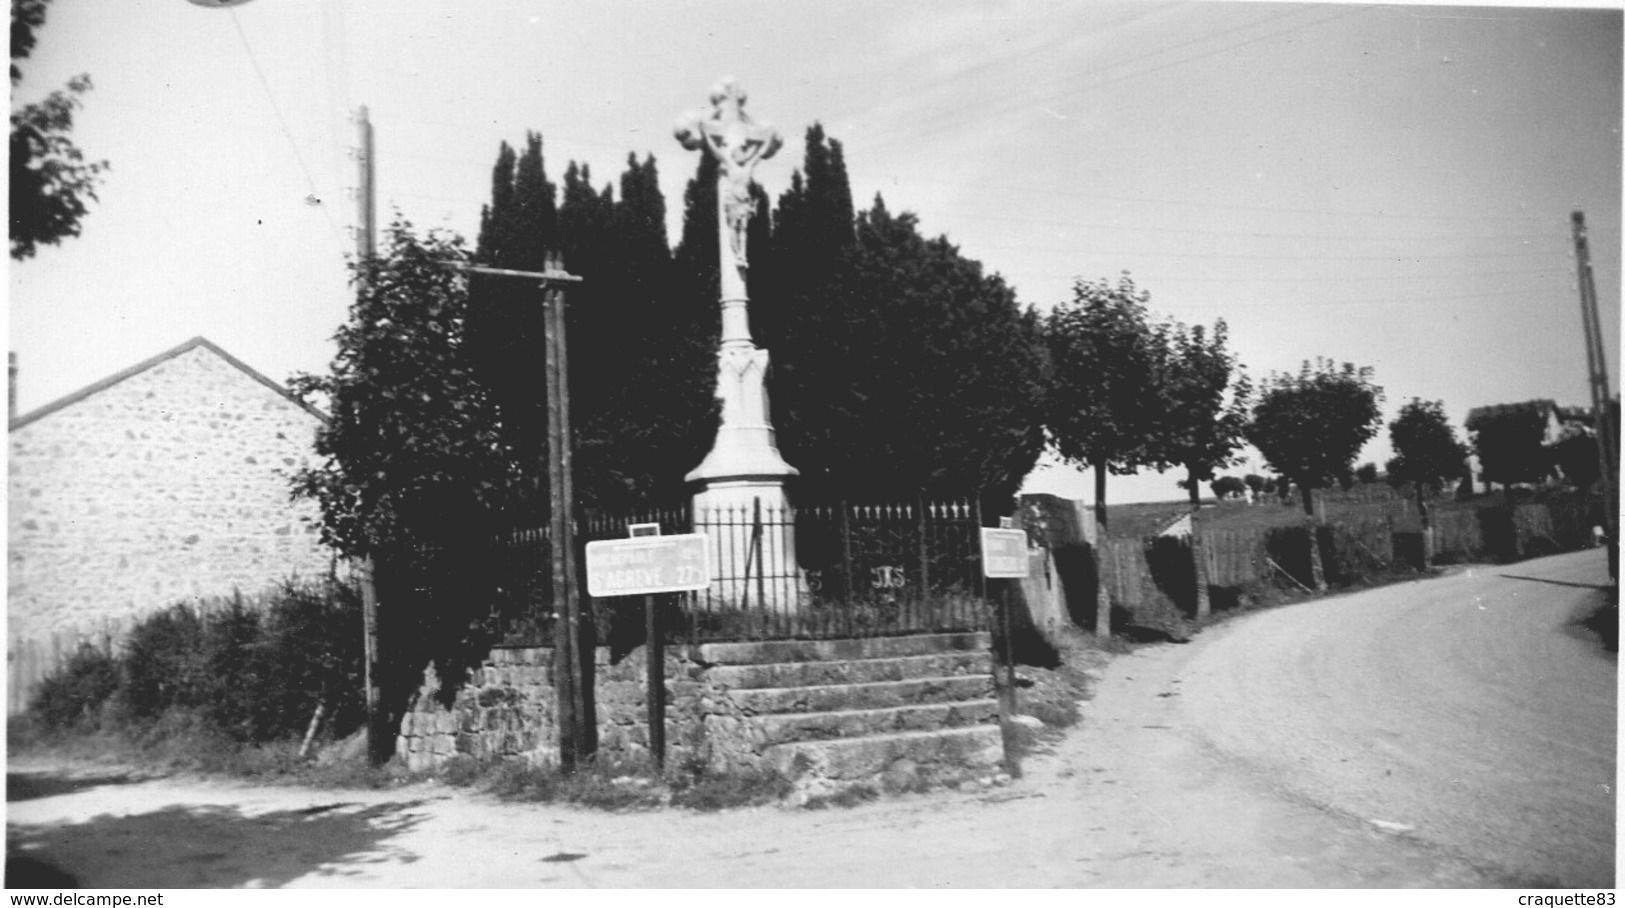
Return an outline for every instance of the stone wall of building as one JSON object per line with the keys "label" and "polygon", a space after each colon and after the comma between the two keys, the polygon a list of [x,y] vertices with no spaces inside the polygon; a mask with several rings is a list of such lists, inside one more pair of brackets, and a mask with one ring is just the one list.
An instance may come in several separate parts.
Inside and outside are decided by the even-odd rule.
{"label": "stone wall of building", "polygon": [[288,477],[314,457],[312,443],[321,419],[204,342],[194,342],[117,380],[15,422],[9,434],[8,612],[11,641],[42,638],[79,629],[118,626],[181,600],[233,593],[254,594],[293,576],[320,576],[332,567],[332,554],[319,543],[313,503],[290,504]]}

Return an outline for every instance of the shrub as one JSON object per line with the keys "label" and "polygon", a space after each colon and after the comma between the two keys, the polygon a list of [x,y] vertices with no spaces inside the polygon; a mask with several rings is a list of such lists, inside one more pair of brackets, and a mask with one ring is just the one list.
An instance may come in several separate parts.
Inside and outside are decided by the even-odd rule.
{"label": "shrub", "polygon": [[260,635],[253,647],[253,671],[245,680],[253,683],[253,740],[266,740],[303,735],[317,709],[325,704],[327,728],[337,737],[343,737],[365,722],[361,599],[358,587],[331,579],[318,583],[301,584],[287,583],[272,597],[264,616]]}
{"label": "shrub", "polygon": [[119,663],[121,676],[119,700],[131,717],[140,720],[155,720],[171,707],[195,705],[196,692],[202,685],[202,677],[208,672],[200,660],[203,649],[203,622],[197,611],[186,604],[177,604],[134,625],[124,643]]}
{"label": "shrub", "polygon": [[481,774],[481,766],[478,760],[468,754],[456,754],[439,767],[439,777],[448,785],[455,787],[468,787],[476,782]]}
{"label": "shrub", "polygon": [[43,683],[30,708],[48,728],[66,728],[112,702],[135,724],[135,742],[149,748],[156,738],[196,736],[202,732],[236,743],[281,741],[301,737],[321,706],[329,729],[341,737],[364,721],[360,593],[356,587],[331,579],[315,583],[286,583],[259,607],[249,607],[239,595],[218,607],[204,608],[182,603],[154,614],[133,626],[117,657],[93,648],[82,649]]}
{"label": "shrub", "polygon": [[89,643],[82,643],[66,662],[42,680],[29,709],[34,718],[51,730],[90,726],[119,687],[119,671],[117,662],[108,652]]}

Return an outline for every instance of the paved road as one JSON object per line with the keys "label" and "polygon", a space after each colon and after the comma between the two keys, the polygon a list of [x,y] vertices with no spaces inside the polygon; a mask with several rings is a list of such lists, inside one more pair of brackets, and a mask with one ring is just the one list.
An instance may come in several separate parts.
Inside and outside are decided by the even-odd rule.
{"label": "paved road", "polygon": [[1595,550],[1497,567],[1466,568],[1450,577],[1314,602],[1258,615],[1210,640],[1182,676],[1187,712],[1216,751],[1236,758],[1284,790],[1354,816],[1412,827],[1417,837],[1517,874],[1573,886],[1611,886],[1615,876],[1617,662],[1572,627],[1592,608],[1607,577],[1604,556]]}
{"label": "paved road", "polygon": [[1564,627],[1594,597],[1603,566],[1600,554],[1579,553],[1254,614],[1203,634],[1192,645],[1145,648],[1111,661],[1080,727],[1051,753],[1029,760],[1027,776],[1007,788],[910,796],[848,810],[625,814],[506,804],[424,783],[391,792],[316,791],[177,779],[142,781],[104,772],[71,777],[29,762],[8,766],[8,851],[59,869],[89,887],[697,887],[934,886],[1273,887],[1606,885],[1612,880],[1615,662]]}

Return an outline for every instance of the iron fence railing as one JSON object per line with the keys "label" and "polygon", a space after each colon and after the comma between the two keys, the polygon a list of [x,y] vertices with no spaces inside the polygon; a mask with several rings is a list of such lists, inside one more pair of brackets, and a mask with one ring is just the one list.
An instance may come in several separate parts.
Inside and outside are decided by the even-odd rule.
{"label": "iron fence railing", "polygon": [[[835,504],[788,508],[754,502],[744,505],[697,509],[681,507],[630,513],[587,513],[576,521],[576,544],[626,537],[629,524],[658,523],[662,534],[701,533],[710,538],[711,584],[703,591],[658,596],[668,639],[698,642],[732,640],[808,639],[987,629],[989,616],[981,595],[977,510],[970,501],[921,501],[887,504]],[[499,622],[506,645],[545,645],[551,641],[553,614],[549,532],[530,528],[493,539],[490,621]],[[643,634],[643,597],[589,600],[580,586],[601,643]]]}

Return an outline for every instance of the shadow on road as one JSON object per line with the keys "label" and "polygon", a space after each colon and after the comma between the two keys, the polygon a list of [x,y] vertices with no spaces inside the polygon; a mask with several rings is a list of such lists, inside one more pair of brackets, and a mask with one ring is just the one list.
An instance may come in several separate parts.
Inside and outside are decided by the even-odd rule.
{"label": "shadow on road", "polygon": [[237,887],[272,888],[314,872],[337,879],[360,870],[346,870],[348,866],[388,861],[413,862],[417,856],[389,846],[388,841],[425,819],[413,811],[427,801],[417,800],[364,806],[342,802],[247,816],[234,807],[177,805],[138,815],[96,817],[87,822],[58,825],[7,825],[6,886],[65,886],[77,883],[90,888]]}
{"label": "shadow on road", "polygon": [[1537,577],[1502,573],[1497,576],[1507,579],[1529,581],[1561,586],[1606,591],[1614,589],[1611,584],[1594,584]]}

